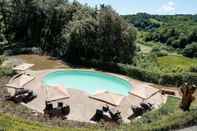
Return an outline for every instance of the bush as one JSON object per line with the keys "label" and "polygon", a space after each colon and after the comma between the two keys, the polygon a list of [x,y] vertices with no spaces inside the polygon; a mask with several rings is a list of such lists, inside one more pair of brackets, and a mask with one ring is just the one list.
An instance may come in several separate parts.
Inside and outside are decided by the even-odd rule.
{"label": "bush", "polygon": [[167,56],[169,54],[165,51],[161,48],[162,47],[156,46],[152,48],[151,53],[152,53],[159,57],[163,56]]}
{"label": "bush", "polygon": [[158,84],[167,85],[178,85],[176,86],[182,85],[183,81],[183,74],[179,73],[164,73],[160,74],[160,79],[159,77],[160,81],[159,79]]}
{"label": "bush", "polygon": [[192,57],[197,57],[197,43],[193,43],[189,45],[187,45],[183,51],[183,55],[189,57],[194,58]]}
{"label": "bush", "polygon": [[183,83],[188,81],[192,81],[197,83],[197,74],[195,73],[185,72],[187,73],[170,73],[154,72],[148,71],[134,66],[126,65],[118,65],[120,66],[120,70],[125,73],[124,74],[129,76],[133,78],[148,82],[152,82],[157,84],[166,85],[174,85],[179,86],[183,84]]}
{"label": "bush", "polygon": [[10,68],[0,68],[0,77],[7,76],[11,76],[15,74],[15,71]]}
{"label": "bush", "polygon": [[120,65],[121,70],[122,68],[122,73],[123,71],[125,75],[126,73],[126,75],[136,79],[138,79],[149,82],[158,83],[159,74],[157,73],[150,72],[143,69],[140,69],[140,68],[128,65]]}
{"label": "bush", "polygon": [[0,65],[7,59],[3,56],[0,56]]}
{"label": "bush", "polygon": [[197,66],[194,66],[190,67],[189,71],[195,73],[197,73]]}

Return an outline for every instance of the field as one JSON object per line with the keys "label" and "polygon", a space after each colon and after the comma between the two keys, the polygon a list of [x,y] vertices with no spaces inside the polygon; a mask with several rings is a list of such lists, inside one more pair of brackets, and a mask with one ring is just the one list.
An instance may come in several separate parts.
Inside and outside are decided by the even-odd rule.
{"label": "field", "polygon": [[179,68],[179,70],[181,70],[185,72],[185,71],[189,71],[191,67],[197,67],[197,59],[193,59],[182,56],[174,55],[169,55],[167,56],[159,57],[158,60],[159,66],[163,67],[167,69],[168,68],[175,68],[173,69]]}

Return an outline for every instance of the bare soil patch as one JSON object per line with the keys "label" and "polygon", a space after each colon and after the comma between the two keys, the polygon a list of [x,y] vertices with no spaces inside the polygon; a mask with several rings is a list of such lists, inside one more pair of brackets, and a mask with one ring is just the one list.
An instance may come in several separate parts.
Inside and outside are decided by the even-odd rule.
{"label": "bare soil patch", "polygon": [[30,54],[27,54],[23,55],[16,55],[15,57],[19,59],[22,59],[24,62],[34,64],[36,65],[31,69],[36,70],[52,69],[61,68],[69,68],[69,67],[66,63],[61,60],[56,59],[49,56],[45,56]]}

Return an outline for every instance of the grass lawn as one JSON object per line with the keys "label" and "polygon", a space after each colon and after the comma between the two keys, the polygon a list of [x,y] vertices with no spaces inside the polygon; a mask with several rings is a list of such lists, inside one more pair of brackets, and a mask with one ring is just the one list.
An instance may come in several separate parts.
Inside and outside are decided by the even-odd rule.
{"label": "grass lawn", "polygon": [[64,61],[54,59],[48,56],[43,56],[31,54],[26,54],[28,55],[16,55],[15,57],[23,60],[24,62],[29,63],[35,64],[35,66],[31,69],[38,70],[49,69],[64,68],[68,68],[70,67],[63,62]]}
{"label": "grass lawn", "polygon": [[141,52],[146,54],[151,53],[151,50],[155,47],[157,47],[161,49],[161,51],[167,52],[169,55],[177,55],[177,52],[171,49],[167,46],[158,42],[152,42],[154,41],[148,42],[137,41],[137,46],[139,46],[141,50]]}
{"label": "grass lawn", "polygon": [[4,130],[8,131],[6,130],[13,131],[94,131],[94,130],[90,128],[91,129],[87,129],[79,128],[81,129],[73,128],[66,128],[52,127],[36,122],[32,122],[21,119],[17,117],[12,117],[8,115],[6,115],[2,113],[0,113],[0,130]]}
{"label": "grass lawn", "polygon": [[168,67],[171,68],[179,68],[183,70],[184,71],[189,71],[189,69],[193,66],[197,66],[197,59],[193,59],[182,56],[174,55],[170,55],[168,56],[159,57],[158,59],[158,62],[160,66],[168,68]]}

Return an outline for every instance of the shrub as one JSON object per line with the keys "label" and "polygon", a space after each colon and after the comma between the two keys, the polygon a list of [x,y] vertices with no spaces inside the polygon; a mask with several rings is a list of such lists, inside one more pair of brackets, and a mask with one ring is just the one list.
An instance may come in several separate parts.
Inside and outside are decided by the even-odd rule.
{"label": "shrub", "polygon": [[169,54],[167,52],[162,50],[163,51],[157,52],[156,56],[157,55],[159,57],[166,56]]}
{"label": "shrub", "polygon": [[158,82],[159,84],[166,85],[177,85],[178,86],[182,84],[183,80],[183,75],[180,73],[164,73],[160,74],[160,80]]}
{"label": "shrub", "polygon": [[0,68],[0,77],[7,76],[11,76],[15,74],[15,71],[10,68]]}
{"label": "shrub", "polygon": [[192,72],[197,73],[197,66],[194,66],[190,67],[189,71]]}
{"label": "shrub", "polygon": [[157,73],[155,73],[148,71],[145,70],[140,68],[128,65],[120,65],[120,67],[122,71],[123,72],[127,75],[133,78],[138,79],[149,82],[158,83],[159,74]]}
{"label": "shrub", "polygon": [[4,56],[0,56],[0,65],[4,62],[6,58]]}
{"label": "shrub", "polygon": [[162,47],[156,46],[152,48],[151,53],[152,53],[159,57],[163,56],[167,56],[169,54],[165,51],[161,48]]}
{"label": "shrub", "polygon": [[188,73],[190,72],[182,73],[170,73],[154,72],[145,70],[134,66],[126,65],[119,65],[122,72],[124,72],[124,74],[129,76],[133,78],[148,82],[152,82],[157,84],[168,85],[174,85],[179,86],[183,84],[184,82],[189,81],[193,81],[197,82],[197,74],[195,73]]}
{"label": "shrub", "polygon": [[193,43],[189,45],[187,45],[183,51],[183,55],[189,57],[197,57],[197,43],[195,43],[197,42]]}

